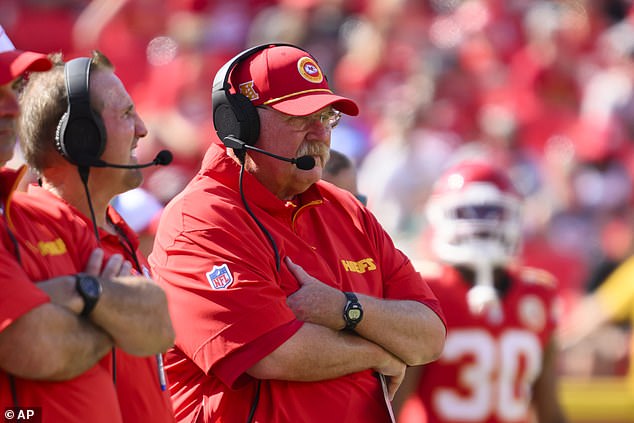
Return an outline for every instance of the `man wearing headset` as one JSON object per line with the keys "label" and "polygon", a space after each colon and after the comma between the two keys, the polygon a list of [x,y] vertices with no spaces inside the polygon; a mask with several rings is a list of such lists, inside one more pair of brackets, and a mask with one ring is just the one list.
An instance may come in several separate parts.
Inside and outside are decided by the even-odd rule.
{"label": "man wearing headset", "polygon": [[[116,345],[123,344],[135,351],[144,340],[127,335],[131,321],[122,321],[113,311],[120,300],[142,289],[146,292],[163,293],[145,278],[129,277],[129,268],[120,255],[111,257],[102,267],[104,255],[91,232],[82,225],[76,225],[67,208],[43,206],[39,200],[14,190],[26,167],[17,170],[0,168],[0,369],[0,406],[7,421],[25,416],[41,422],[121,422],[121,416],[110,370],[99,362]],[[16,137],[15,125],[20,112],[16,93],[24,77],[50,69],[51,63],[45,55],[15,49],[4,30],[0,27],[0,164],[4,165],[12,156]]]}
{"label": "man wearing headset", "polygon": [[[25,87],[21,100],[23,111],[20,121],[20,142],[26,161],[38,174],[41,186],[29,185],[29,195],[52,207],[66,205],[76,220],[97,238],[106,254],[119,254],[131,265],[133,274],[149,276],[149,267],[145,258],[138,250],[139,244],[138,237],[109,203],[116,195],[138,186],[143,179],[135,154],[139,142],[147,133],[144,123],[137,113],[133,102],[108,59],[102,53],[94,52],[91,58],[80,58],[64,63],[60,54],[50,55],[54,67],[49,71],[32,77]],[[161,355],[172,343],[174,338],[164,293],[155,283],[145,291],[140,290],[129,295],[118,304],[117,315],[130,321],[127,336],[146,341],[131,349],[120,343],[113,351],[107,365],[114,369],[116,389],[124,422],[174,422],[170,397],[166,390]]]}
{"label": "man wearing headset", "polygon": [[352,194],[320,180],[329,152],[331,132],[343,113],[356,116],[358,108],[352,100],[333,94],[316,60],[304,50],[290,45],[264,45],[245,51],[227,63],[216,75],[212,96],[215,129],[225,145],[214,143],[207,151],[201,169],[185,189],[168,204],[161,218],[150,262],[156,279],[166,290],[177,336],[175,346],[165,356],[177,421],[184,422],[390,422],[390,400],[402,380],[406,366],[431,362],[441,353],[445,336],[444,322],[438,302],[405,255],[398,250],[373,216]]}

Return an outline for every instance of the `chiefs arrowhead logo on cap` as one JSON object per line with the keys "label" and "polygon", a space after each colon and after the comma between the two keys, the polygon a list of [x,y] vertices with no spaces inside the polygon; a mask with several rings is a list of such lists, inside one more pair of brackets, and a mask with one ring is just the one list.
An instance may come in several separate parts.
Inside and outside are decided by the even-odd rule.
{"label": "chiefs arrowhead logo on cap", "polygon": [[323,80],[323,75],[320,68],[312,58],[308,57],[303,57],[298,60],[297,65],[298,70],[301,76],[308,81],[313,83],[320,84]]}

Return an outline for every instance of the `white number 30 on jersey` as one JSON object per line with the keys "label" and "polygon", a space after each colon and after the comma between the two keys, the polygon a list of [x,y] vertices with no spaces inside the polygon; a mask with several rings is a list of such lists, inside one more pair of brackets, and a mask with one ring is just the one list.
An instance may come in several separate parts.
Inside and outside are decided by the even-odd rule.
{"label": "white number 30 on jersey", "polygon": [[449,332],[440,364],[447,365],[463,364],[457,373],[456,388],[440,387],[435,390],[432,398],[433,406],[438,414],[443,416],[448,420],[458,420],[480,422],[495,416],[502,421],[516,421],[526,416],[531,397],[531,386],[541,370],[542,358],[542,348],[538,338],[532,333],[525,330],[506,330],[496,338],[486,331],[478,329],[457,329]]}

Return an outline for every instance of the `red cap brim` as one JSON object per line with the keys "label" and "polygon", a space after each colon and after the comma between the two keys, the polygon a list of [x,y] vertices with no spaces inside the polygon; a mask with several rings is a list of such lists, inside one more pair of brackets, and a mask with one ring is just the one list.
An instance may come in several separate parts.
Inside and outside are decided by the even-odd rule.
{"label": "red cap brim", "polygon": [[38,71],[46,71],[52,68],[52,64],[46,55],[28,51],[13,50],[0,53],[0,85],[4,85],[12,81],[27,72]]}
{"label": "red cap brim", "polygon": [[330,105],[337,110],[347,115],[354,116],[359,115],[359,109],[356,103],[348,98],[328,93],[311,93],[311,94],[283,100],[283,101],[267,104],[277,111],[290,115],[299,116],[306,116],[314,113]]}

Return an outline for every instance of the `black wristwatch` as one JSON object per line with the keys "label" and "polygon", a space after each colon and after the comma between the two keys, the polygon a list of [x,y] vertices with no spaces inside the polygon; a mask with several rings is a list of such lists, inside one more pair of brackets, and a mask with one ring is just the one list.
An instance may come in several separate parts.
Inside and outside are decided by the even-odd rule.
{"label": "black wristwatch", "polygon": [[362,319],[363,315],[363,310],[361,305],[358,301],[358,299],[354,293],[350,292],[344,292],[347,300],[346,304],[343,311],[343,317],[346,324],[344,330],[353,330],[358,324]]}
{"label": "black wristwatch", "polygon": [[82,316],[88,316],[95,307],[102,293],[102,286],[99,280],[95,277],[91,275],[83,273],[75,274],[76,285],[75,287],[78,294],[84,299],[84,307],[80,314]]}

